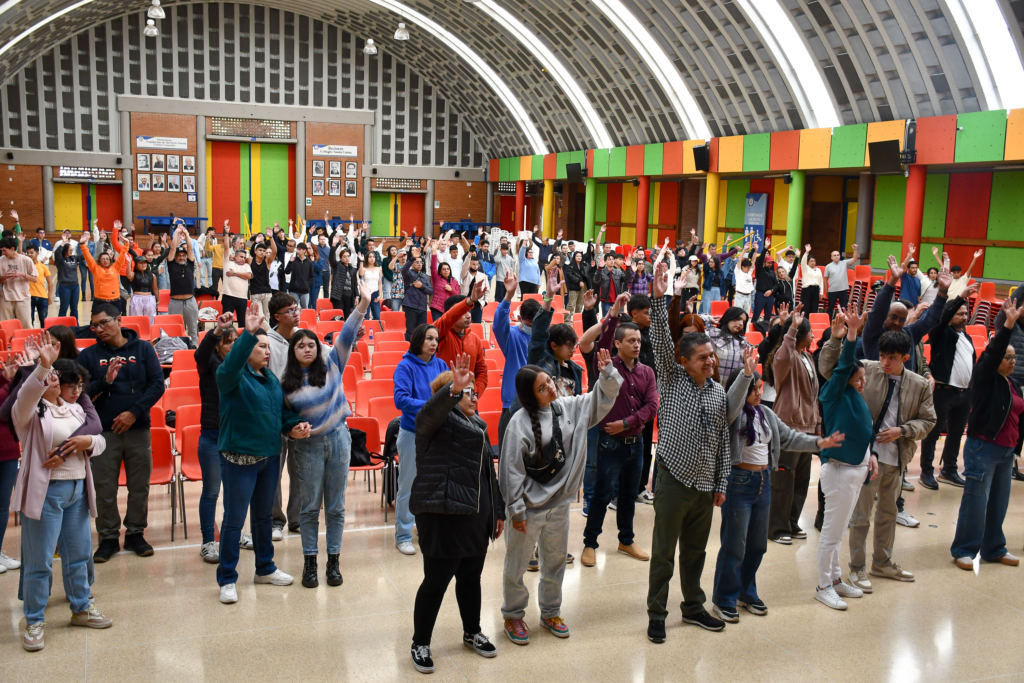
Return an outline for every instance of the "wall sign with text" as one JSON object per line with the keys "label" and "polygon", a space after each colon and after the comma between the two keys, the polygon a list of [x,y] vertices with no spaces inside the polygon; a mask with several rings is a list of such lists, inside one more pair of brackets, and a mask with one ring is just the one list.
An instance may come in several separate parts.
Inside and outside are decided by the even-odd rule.
{"label": "wall sign with text", "polygon": [[336,145],[320,145],[314,144],[312,147],[312,156],[345,157],[358,157],[358,150],[357,146]]}
{"label": "wall sign with text", "polygon": [[151,136],[136,136],[136,148],[143,149],[184,150],[188,150],[188,138],[182,138]]}

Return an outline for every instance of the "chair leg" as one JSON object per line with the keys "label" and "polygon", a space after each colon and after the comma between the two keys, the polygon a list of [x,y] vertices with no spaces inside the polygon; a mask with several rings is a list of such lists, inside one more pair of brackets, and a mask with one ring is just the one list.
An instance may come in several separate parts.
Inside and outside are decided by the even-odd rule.
{"label": "chair leg", "polygon": [[174,478],[172,478],[171,486],[172,486],[171,504],[172,508],[172,532],[171,539],[173,544],[175,538],[175,530],[177,507],[177,492],[173,490]]}
{"label": "chair leg", "polygon": [[373,490],[375,494],[377,492],[376,471],[373,471]]}
{"label": "chair leg", "polygon": [[178,480],[181,519],[183,526],[184,536],[186,540],[188,539],[187,532],[187,526],[183,486],[184,480],[183,476],[179,475]]}

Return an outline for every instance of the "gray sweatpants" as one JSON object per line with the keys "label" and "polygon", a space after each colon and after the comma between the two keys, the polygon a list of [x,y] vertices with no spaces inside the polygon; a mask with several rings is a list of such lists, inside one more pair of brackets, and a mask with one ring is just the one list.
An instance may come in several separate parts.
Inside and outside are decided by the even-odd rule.
{"label": "gray sweatpants", "polygon": [[147,429],[132,429],[122,434],[107,431],[101,432],[107,444],[103,453],[89,460],[92,470],[97,510],[96,525],[99,541],[119,538],[122,520],[118,508],[118,483],[122,460],[125,466],[128,495],[124,524],[126,535],[143,533],[147,525],[150,482],[152,470],[151,430]]}
{"label": "gray sweatpants", "polygon": [[529,590],[525,587],[523,578],[536,546],[539,550],[540,579],[538,589],[538,601],[542,618],[552,618],[560,615],[563,579],[565,571],[569,529],[569,503],[557,508],[546,510],[526,510],[527,529],[525,533],[516,531],[508,521],[505,532],[506,552],[503,576],[503,602],[501,610],[504,619],[523,619],[529,602]]}
{"label": "gray sweatpants", "polygon": [[184,320],[186,333],[191,339],[194,345],[198,347],[199,342],[198,335],[198,317],[199,311],[196,300],[193,296],[192,298],[181,300],[173,298],[169,300],[168,314],[173,314],[182,315]]}

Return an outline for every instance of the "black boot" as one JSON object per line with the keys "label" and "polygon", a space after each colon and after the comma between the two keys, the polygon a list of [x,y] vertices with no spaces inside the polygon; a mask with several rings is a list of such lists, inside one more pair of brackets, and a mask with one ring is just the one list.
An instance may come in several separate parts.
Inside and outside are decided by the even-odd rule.
{"label": "black boot", "polygon": [[317,555],[306,555],[304,558],[304,565],[302,579],[302,585],[307,588],[314,588],[318,587],[317,565]]}
{"label": "black boot", "polygon": [[339,565],[339,554],[328,554],[328,559],[326,569],[326,577],[328,585],[333,586],[339,586],[343,584],[343,579]]}

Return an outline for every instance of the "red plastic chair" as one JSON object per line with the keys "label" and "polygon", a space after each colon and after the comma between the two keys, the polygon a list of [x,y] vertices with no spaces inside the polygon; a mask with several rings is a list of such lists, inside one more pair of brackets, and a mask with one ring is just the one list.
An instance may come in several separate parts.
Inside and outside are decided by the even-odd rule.
{"label": "red plastic chair", "polygon": [[478,415],[484,420],[487,425],[487,429],[490,446],[492,447],[492,454],[497,460],[498,452],[498,445],[499,425],[501,417],[501,410],[497,411],[481,412]]}
{"label": "red plastic chair", "polygon": [[371,367],[375,368],[379,366],[396,366],[402,359],[406,351],[380,351],[373,354],[372,358]]}
{"label": "red plastic chair", "polygon": [[201,314],[198,318],[199,322],[215,322],[216,318],[223,313],[223,305],[221,301],[212,299],[199,302],[199,307],[201,311],[204,308],[211,308],[215,310],[218,316],[210,317],[203,317]]}
{"label": "red plastic chair", "polygon": [[139,328],[140,339],[149,340],[151,331],[151,322],[148,316],[121,316],[122,326],[129,324],[136,324]]}
{"label": "red plastic chair", "polygon": [[524,294],[522,297],[523,300],[532,299],[542,303],[543,301],[543,295],[539,293],[530,293],[528,294]]}
{"label": "red plastic chair", "polygon": [[818,325],[822,325],[826,327],[830,326],[830,322],[829,317],[827,313],[812,313],[808,315],[808,320],[812,326]]}
{"label": "red plastic chair", "polygon": [[180,452],[183,436],[183,431],[186,427],[200,424],[202,406],[199,404],[189,404],[180,406],[175,413],[174,444],[175,451]]}
{"label": "red plastic chair", "polygon": [[406,327],[406,321],[404,312],[398,311],[382,311],[381,316],[381,323],[385,331],[393,330],[398,331],[404,331]]}
{"label": "red plastic chair", "polygon": [[397,365],[386,365],[382,366],[375,366],[372,370],[371,376],[373,380],[380,379],[388,379],[392,381],[397,368]]}
{"label": "red plastic chair", "polygon": [[176,413],[181,406],[192,405],[202,405],[201,396],[198,387],[183,387],[179,388],[170,388],[166,389],[160,401],[164,411],[175,411]]}
{"label": "red plastic chair", "polygon": [[390,377],[382,379],[363,379],[356,384],[355,391],[355,413],[361,416],[365,416],[369,414],[369,402],[371,398],[388,397],[393,397],[394,383],[393,378]]}
{"label": "red plastic chair", "polygon": [[182,315],[178,314],[169,314],[165,315],[158,315],[155,317],[154,324],[169,323],[176,323],[184,327],[184,320]]}
{"label": "red plastic chair", "polygon": [[[178,513],[178,503],[177,477],[174,458],[171,448],[171,434],[170,429],[163,427],[151,427],[152,472],[150,479],[150,486],[171,485],[172,528],[171,539],[173,543]],[[119,486],[127,486],[123,460],[119,477]]]}
{"label": "red plastic chair", "polygon": [[71,316],[65,316],[61,317],[49,317],[44,322],[44,329],[48,329],[56,325],[64,325],[70,327],[76,327],[78,324],[77,319]]}
{"label": "red plastic chair", "polygon": [[329,298],[319,298],[316,303],[316,313],[319,315],[322,311],[332,309],[333,305]]}
{"label": "red plastic chair", "polygon": [[502,409],[501,391],[500,386],[493,387],[489,386],[478,399],[477,411],[482,413],[496,411],[500,413]]}
{"label": "red plastic chair", "polygon": [[503,369],[499,368],[499,369],[488,370],[488,388],[501,386],[503,375]]}
{"label": "red plastic chair", "polygon": [[183,325],[171,323],[158,324],[151,326],[151,339],[158,339],[161,335],[161,331],[172,337],[181,337],[185,336],[185,329]]}
{"label": "red plastic chair", "polygon": [[158,313],[165,313],[169,310],[170,292],[168,289],[163,289],[159,291],[159,296],[157,310]]}
{"label": "red plastic chair", "polygon": [[172,372],[187,370],[197,370],[197,363],[195,357],[195,351],[188,349],[174,351],[172,361]]}
{"label": "red plastic chair", "polygon": [[318,319],[317,312],[313,309],[300,309],[300,321],[308,323],[310,325],[310,329],[316,329]]}
{"label": "red plastic chair", "polygon": [[335,309],[329,308],[318,312],[319,321],[333,321],[338,316],[344,317],[344,311],[341,309]]}
{"label": "red plastic chair", "polygon": [[10,320],[0,321],[0,328],[7,333],[9,339],[12,338],[15,331],[23,328],[19,320],[15,319]]}
{"label": "red plastic chair", "polygon": [[349,403],[353,407],[358,384],[360,377],[355,367],[351,365],[347,365],[343,372],[343,389],[345,393],[346,399]]}
{"label": "red plastic chair", "polygon": [[80,351],[84,349],[97,343],[97,339],[76,339],[76,348]]}
{"label": "red plastic chair", "polygon": [[746,340],[751,344],[755,346],[759,344],[763,341],[763,336],[760,332],[754,331],[749,331],[745,333]]}
{"label": "red plastic chair", "polygon": [[499,366],[497,360],[493,358],[485,357],[485,364],[489,371],[498,370]]}
{"label": "red plastic chair", "polygon": [[375,344],[375,352],[374,356],[379,353],[386,352],[399,352],[403,354],[408,351],[409,343],[404,341],[380,341]]}
{"label": "red plastic chair", "polygon": [[360,377],[361,377],[365,370],[364,360],[360,352],[354,350],[350,353],[347,365],[356,367]]}
{"label": "red plastic chair", "polygon": [[396,407],[392,396],[382,396],[369,399],[368,417],[376,418],[379,426],[379,437],[382,444],[386,437],[386,429],[391,420],[401,415],[401,411]]}
{"label": "red plastic chair", "polygon": [[488,323],[493,323],[494,316],[501,302],[490,302],[485,305],[482,312],[482,319]]}
{"label": "red plastic chair", "polygon": [[197,371],[193,370],[172,371],[169,377],[171,387],[199,387],[199,376]]}
{"label": "red plastic chair", "polygon": [[325,320],[324,322],[320,323],[316,326],[316,331],[323,335],[325,337],[333,332],[334,336],[330,338],[336,345],[338,342],[337,337],[339,332],[341,332],[341,328],[345,327],[345,320]]}
{"label": "red plastic chair", "polygon": [[[387,470],[386,474],[381,476],[393,476],[393,469],[389,467],[390,463],[383,459],[381,429],[377,419],[372,417],[359,417],[351,416],[346,420],[350,430],[357,429],[366,433],[367,450],[372,454],[381,455],[380,462],[367,466],[350,466],[350,472],[372,472],[374,493],[377,489],[376,471]],[[385,512],[385,523],[388,518],[388,510],[384,502],[384,490],[381,489],[381,504]],[[364,474],[367,479],[368,492],[370,488],[368,475]]]}
{"label": "red plastic chair", "polygon": [[151,427],[166,427],[166,419],[165,412],[159,403],[150,409],[150,415]]}
{"label": "red plastic chair", "polygon": [[184,428],[180,442],[181,446],[180,450],[181,456],[179,480],[178,484],[179,504],[182,511],[182,520],[185,538],[187,539],[187,524],[185,514],[185,505],[183,487],[184,481],[197,482],[202,482],[202,470],[199,462],[198,449],[198,441],[200,437],[201,427],[197,425],[191,425]]}
{"label": "red plastic chair", "polygon": [[10,336],[12,342],[17,339],[25,339],[39,335],[42,331],[38,328],[20,328],[13,331]]}
{"label": "red plastic chair", "polygon": [[730,306],[729,301],[711,301],[710,308],[710,315],[714,318],[720,318]]}
{"label": "red plastic chair", "polygon": [[356,342],[355,350],[359,352],[363,363],[363,370],[364,372],[369,369],[368,364],[370,360],[369,344],[364,340]]}
{"label": "red plastic chair", "polygon": [[408,342],[405,342],[404,332],[405,331],[381,331],[374,334],[374,343],[389,341],[399,341],[404,342],[408,345]]}

